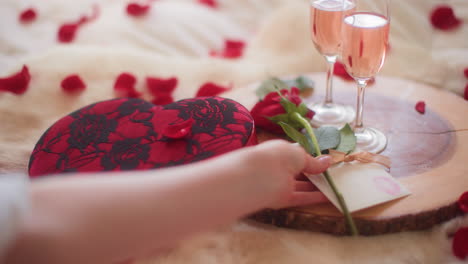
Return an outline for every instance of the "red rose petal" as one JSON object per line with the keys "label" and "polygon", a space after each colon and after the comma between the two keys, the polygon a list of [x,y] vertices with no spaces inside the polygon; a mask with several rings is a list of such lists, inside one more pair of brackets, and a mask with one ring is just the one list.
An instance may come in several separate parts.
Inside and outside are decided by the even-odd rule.
{"label": "red rose petal", "polygon": [[244,49],[245,46],[245,42],[237,40],[231,40],[227,39],[229,40],[225,40],[225,48],[228,49]]}
{"label": "red rose petal", "polygon": [[211,82],[207,82],[200,87],[196,95],[196,97],[209,96],[216,96],[220,94],[229,90],[230,90],[230,88],[219,85],[216,84]]}
{"label": "red rose petal", "polygon": [[59,41],[64,43],[68,43],[73,41],[75,37],[77,29],[78,29],[79,25],[74,23],[70,23],[68,24],[64,24],[60,26],[58,33],[58,39]]}
{"label": "red rose petal", "polygon": [[21,12],[19,16],[19,21],[23,23],[26,23],[31,22],[35,20],[37,16],[37,14],[36,10],[32,8],[28,8]]}
{"label": "red rose petal", "polygon": [[458,229],[454,235],[452,243],[452,251],[454,255],[458,258],[462,260],[466,259],[468,255],[468,227],[464,227],[459,229]]}
{"label": "red rose petal", "polygon": [[464,71],[464,75],[467,79],[468,77],[468,68],[465,68]]}
{"label": "red rose petal", "polygon": [[119,75],[116,80],[114,84],[114,89],[117,94],[117,96],[121,97],[125,97],[136,98],[141,96],[141,92],[140,94],[134,87],[136,83],[136,78],[133,74],[125,72]]}
{"label": "red rose petal", "polygon": [[218,6],[218,4],[216,0],[198,0],[198,3],[205,5],[212,8],[217,8]]}
{"label": "red rose petal", "polygon": [[20,95],[21,94],[25,93],[29,85],[31,77],[29,71],[28,67],[24,64],[21,71],[12,75],[8,76],[9,77],[0,78],[0,91],[4,91],[9,92]]}
{"label": "red rose petal", "polygon": [[99,15],[99,9],[97,5],[93,5],[93,11],[92,15],[88,17],[88,16],[85,15],[80,18],[77,22],[69,23],[65,23],[60,26],[57,35],[59,43],[60,42],[65,43],[69,43],[73,41],[79,28],[79,27],[88,22],[96,19]]}
{"label": "red rose petal", "polygon": [[306,117],[310,119],[311,121],[315,115],[315,112],[314,111],[309,109],[309,110],[306,115]]}
{"label": "red rose petal", "polygon": [[164,136],[175,139],[182,138],[183,138],[190,134],[193,122],[193,120],[189,119],[177,124],[170,125],[164,130],[163,134]]}
{"label": "red rose petal", "polygon": [[415,106],[415,110],[421,114],[424,114],[425,112],[425,103],[424,101],[420,101],[418,102],[417,102]]}
{"label": "red rose petal", "polygon": [[70,75],[63,79],[61,83],[61,86],[64,91],[68,93],[75,93],[80,92],[86,89],[86,85],[81,78],[76,74],[72,74],[74,75]]}
{"label": "red rose petal", "polygon": [[126,8],[126,11],[128,15],[136,17],[142,16],[147,14],[150,9],[150,5],[149,4],[143,5],[136,3],[129,3]]}
{"label": "red rose petal", "polygon": [[146,80],[147,87],[149,91],[152,95],[156,97],[164,95],[169,95],[173,93],[178,84],[178,79],[174,77],[166,79],[151,77],[147,77]]}
{"label": "red rose petal", "polygon": [[233,59],[241,57],[243,54],[244,49],[246,45],[244,41],[237,40],[233,40],[227,39],[229,40],[225,40],[224,47],[225,48],[221,51],[210,51],[210,56],[216,57],[220,57],[224,58]]}
{"label": "red rose petal", "polygon": [[467,213],[468,213],[468,191],[466,192],[464,192],[460,197],[457,202],[459,208],[462,212]]}
{"label": "red rose petal", "polygon": [[453,10],[450,6],[446,5],[440,5],[435,7],[431,13],[430,18],[430,20],[433,26],[438,29],[443,30],[450,30],[456,28],[461,25],[461,20],[455,17],[454,11]]}
{"label": "red rose petal", "polygon": [[164,105],[169,104],[174,102],[174,100],[172,96],[170,95],[161,95],[156,98],[152,100],[152,103],[156,105]]}
{"label": "red rose petal", "polygon": [[345,68],[344,64],[338,61],[335,63],[334,70],[334,75],[339,77],[345,80],[349,81],[353,81],[354,79],[353,77],[349,75]]}
{"label": "red rose petal", "polygon": [[468,100],[468,83],[465,87],[464,92],[464,99],[467,100]]}

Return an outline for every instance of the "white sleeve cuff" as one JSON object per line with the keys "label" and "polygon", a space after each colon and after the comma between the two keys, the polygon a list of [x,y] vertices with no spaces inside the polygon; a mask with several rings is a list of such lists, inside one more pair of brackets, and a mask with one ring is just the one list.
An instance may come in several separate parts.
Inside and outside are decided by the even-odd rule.
{"label": "white sleeve cuff", "polygon": [[10,245],[14,240],[19,227],[20,220],[29,208],[29,181],[27,176],[23,174],[0,174],[0,249],[0,261],[3,256]]}

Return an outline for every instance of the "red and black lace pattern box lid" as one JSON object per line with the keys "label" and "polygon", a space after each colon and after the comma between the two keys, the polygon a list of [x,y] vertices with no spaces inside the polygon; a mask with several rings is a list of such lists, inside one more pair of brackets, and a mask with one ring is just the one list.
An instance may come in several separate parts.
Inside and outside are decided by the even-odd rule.
{"label": "red and black lace pattern box lid", "polygon": [[31,155],[29,163],[29,173],[31,177],[66,172],[88,172],[162,168],[195,162],[216,156],[246,146],[257,144],[253,119],[247,109],[235,101],[219,97],[201,97],[178,101],[161,107],[140,99],[120,98],[96,103],[82,108],[60,119],[45,132],[37,143]]}

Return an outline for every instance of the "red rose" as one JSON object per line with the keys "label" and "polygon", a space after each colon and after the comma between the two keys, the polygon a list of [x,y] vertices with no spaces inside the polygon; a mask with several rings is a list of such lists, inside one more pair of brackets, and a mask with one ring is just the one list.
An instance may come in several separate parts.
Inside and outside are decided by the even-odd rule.
{"label": "red rose", "polygon": [[[280,104],[281,96],[276,92],[271,92],[265,96],[264,100],[260,101],[252,108],[251,113],[254,119],[255,125],[265,130],[278,134],[284,134],[284,133],[281,127],[267,118],[286,113],[284,107]],[[298,106],[303,102],[299,96],[299,89],[293,86],[290,91],[285,89],[281,90],[280,93],[290,101]],[[312,117],[314,112],[310,111],[305,115],[308,117]]]}
{"label": "red rose", "polygon": [[458,258],[462,260],[466,259],[468,255],[468,227],[464,227],[459,229],[458,229],[455,234],[452,243],[452,251],[454,255]]}
{"label": "red rose", "polygon": [[460,197],[457,203],[458,203],[458,206],[462,212],[467,213],[468,213],[468,191],[466,192],[464,192]]}

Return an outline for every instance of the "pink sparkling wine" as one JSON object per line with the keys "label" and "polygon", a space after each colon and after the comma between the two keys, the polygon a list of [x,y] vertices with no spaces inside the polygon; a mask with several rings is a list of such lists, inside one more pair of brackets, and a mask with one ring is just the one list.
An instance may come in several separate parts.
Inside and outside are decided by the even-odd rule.
{"label": "pink sparkling wine", "polygon": [[346,69],[350,75],[356,78],[369,78],[375,76],[379,71],[383,65],[385,59],[388,46],[389,28],[389,20],[383,16],[377,14],[365,12],[357,12],[345,17],[343,27],[343,37],[342,60],[345,65]]}
{"label": "pink sparkling wine", "polygon": [[344,17],[352,13],[355,7],[354,3],[348,1],[326,0],[312,0],[310,7],[310,19],[311,37],[317,49],[321,54],[331,56],[340,54],[341,38],[341,30]]}

